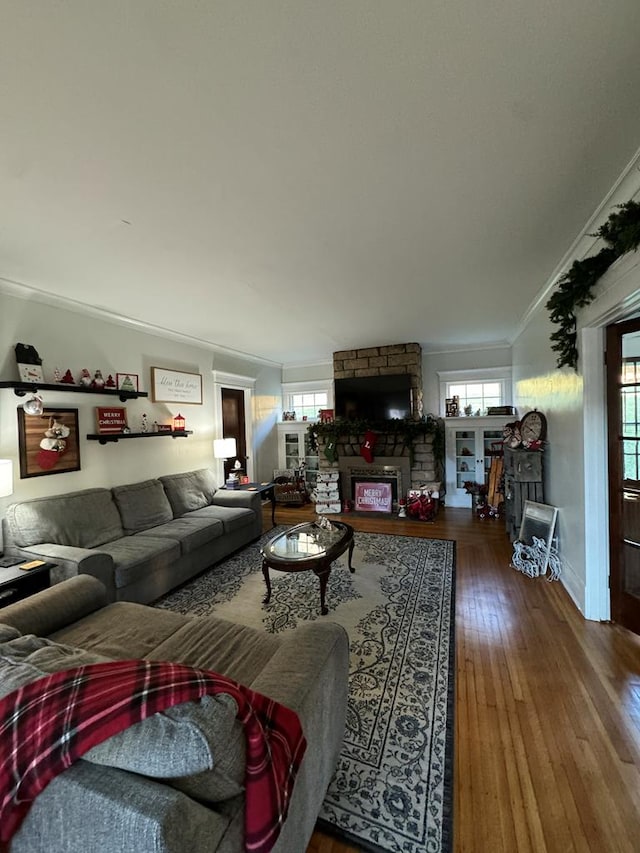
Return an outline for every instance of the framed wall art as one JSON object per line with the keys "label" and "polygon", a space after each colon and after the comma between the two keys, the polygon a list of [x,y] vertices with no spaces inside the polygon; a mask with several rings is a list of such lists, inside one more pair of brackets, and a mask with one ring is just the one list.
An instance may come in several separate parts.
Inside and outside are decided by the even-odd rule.
{"label": "framed wall art", "polygon": [[133,392],[138,392],[139,388],[138,375],[133,373],[116,373],[116,386],[118,390]]}
{"label": "framed wall art", "polygon": [[151,388],[152,402],[158,402],[202,405],[203,400],[202,391],[202,375],[151,366]]}
{"label": "framed wall art", "polygon": [[18,423],[20,473],[21,479],[80,470],[80,455],[78,421],[78,409],[58,408],[44,408],[41,415],[27,415],[21,407],[17,409]]}

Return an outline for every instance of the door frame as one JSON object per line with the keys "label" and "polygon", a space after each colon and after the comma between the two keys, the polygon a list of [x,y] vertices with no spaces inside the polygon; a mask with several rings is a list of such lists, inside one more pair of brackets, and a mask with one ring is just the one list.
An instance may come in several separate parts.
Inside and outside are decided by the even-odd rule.
{"label": "door frame", "polygon": [[[250,481],[254,482],[256,474],[256,452],[254,444],[253,413],[253,400],[256,379],[252,377],[215,370],[212,370],[214,389],[214,437],[222,438],[222,389],[227,388],[244,391],[246,446],[247,450],[246,471]],[[220,482],[224,482],[224,465],[223,460],[214,459],[214,463],[217,467],[217,475]]]}
{"label": "door frame", "polygon": [[637,316],[640,311],[640,252],[632,252],[619,258],[609,269],[599,284],[600,291],[593,303],[582,308],[578,317],[580,364],[583,381],[583,513],[585,556],[584,615],[586,619],[609,621],[610,617],[609,577],[610,573],[607,398],[605,358],[605,326]]}

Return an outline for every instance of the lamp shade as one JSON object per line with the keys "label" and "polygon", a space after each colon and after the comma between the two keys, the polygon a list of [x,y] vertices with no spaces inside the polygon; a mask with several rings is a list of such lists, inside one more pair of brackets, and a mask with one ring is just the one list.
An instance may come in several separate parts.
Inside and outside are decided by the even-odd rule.
{"label": "lamp shade", "polygon": [[13,465],[11,460],[5,459],[0,459],[0,497],[10,496],[13,492]]}
{"label": "lamp shade", "polygon": [[221,439],[215,439],[213,443],[214,447],[214,457],[220,459],[228,459],[236,456],[237,451],[235,438],[225,438]]}

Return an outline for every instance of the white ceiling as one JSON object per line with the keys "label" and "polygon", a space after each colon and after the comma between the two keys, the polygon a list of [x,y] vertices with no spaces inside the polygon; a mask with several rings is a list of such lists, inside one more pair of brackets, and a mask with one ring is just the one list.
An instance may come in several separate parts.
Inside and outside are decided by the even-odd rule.
{"label": "white ceiling", "polygon": [[0,0],[0,278],[284,364],[329,359],[335,350],[416,340],[427,350],[505,342],[640,144],[640,2],[631,0],[254,0]]}

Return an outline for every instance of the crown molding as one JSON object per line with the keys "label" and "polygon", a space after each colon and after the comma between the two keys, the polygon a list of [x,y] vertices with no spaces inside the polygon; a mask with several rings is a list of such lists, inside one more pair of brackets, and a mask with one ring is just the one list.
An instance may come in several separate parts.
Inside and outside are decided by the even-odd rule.
{"label": "crown molding", "polygon": [[282,364],[259,356],[230,348],[202,339],[116,313],[104,308],[98,308],[67,297],[59,296],[0,276],[0,292],[12,297],[28,301],[33,301],[46,305],[108,322],[151,335],[171,340],[271,367],[282,368]]}
{"label": "crown molding", "polygon": [[640,192],[640,149],[639,147],[610,190],[578,234],[523,316],[510,340],[511,345],[522,334],[540,308],[548,299],[560,278],[575,260],[594,254],[602,244],[602,239],[592,236],[605,218],[603,214],[609,215],[617,205],[636,198]]}

